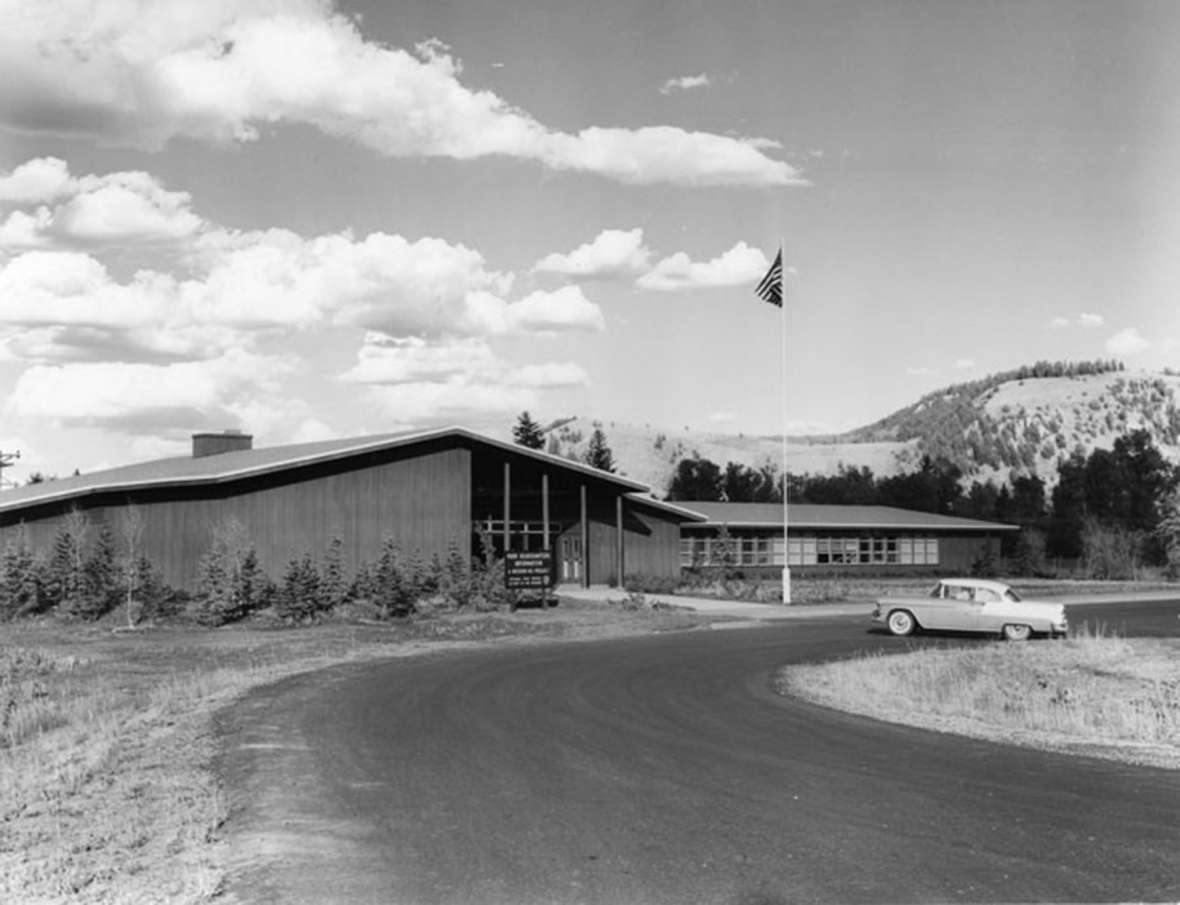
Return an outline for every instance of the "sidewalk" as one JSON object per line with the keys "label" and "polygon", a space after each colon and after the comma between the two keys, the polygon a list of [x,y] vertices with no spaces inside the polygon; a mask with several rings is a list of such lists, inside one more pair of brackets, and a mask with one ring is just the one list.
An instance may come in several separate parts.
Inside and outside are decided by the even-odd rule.
{"label": "sidewalk", "polygon": [[[849,615],[859,615],[870,616],[874,605],[871,601],[825,603],[821,604],[791,605],[721,600],[710,598],[663,594],[644,594],[648,602],[660,602],[693,610],[707,615],[727,617],[751,621],[765,621]],[[562,585],[556,591],[557,595],[579,600],[603,602],[626,599],[627,591],[602,585],[597,585],[586,588]]]}
{"label": "sidewalk", "polygon": [[[791,605],[721,600],[710,598],[662,594],[644,594],[648,602],[661,602],[709,615],[757,622],[853,615],[871,616],[875,601],[870,600]],[[1132,600],[1143,601],[1163,601],[1180,599],[1180,587],[1175,591],[1144,591],[1121,593],[1056,595],[1046,596],[1045,600],[1075,606],[1115,603]],[[626,599],[627,591],[603,585],[596,585],[586,588],[563,584],[556,589],[557,595],[579,600],[603,602]]]}

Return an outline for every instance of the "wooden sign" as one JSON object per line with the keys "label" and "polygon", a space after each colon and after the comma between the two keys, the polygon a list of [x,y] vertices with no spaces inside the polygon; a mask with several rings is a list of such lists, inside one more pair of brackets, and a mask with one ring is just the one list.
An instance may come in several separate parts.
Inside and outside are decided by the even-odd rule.
{"label": "wooden sign", "polygon": [[505,585],[508,589],[517,590],[536,589],[543,590],[549,588],[553,583],[554,575],[552,550],[524,552],[509,552],[505,554]]}

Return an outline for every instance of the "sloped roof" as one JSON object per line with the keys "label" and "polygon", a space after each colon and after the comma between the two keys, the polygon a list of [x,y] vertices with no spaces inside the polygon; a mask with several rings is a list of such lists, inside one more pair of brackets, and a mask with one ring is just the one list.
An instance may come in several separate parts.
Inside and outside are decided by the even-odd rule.
{"label": "sloped roof", "polygon": [[[651,492],[647,485],[558,456],[483,436],[461,427],[449,427],[422,431],[412,431],[227,452],[196,458],[185,456],[149,461],[40,483],[0,492],[0,513],[40,504],[80,498],[97,493],[128,491],[147,488],[217,484],[308,465],[344,459],[357,455],[453,437],[526,456],[618,486],[626,492]],[[684,510],[671,506],[671,510]]]}
{"label": "sloped roof", "polygon": [[[995,531],[1018,530],[1019,526],[995,522],[929,513],[884,506],[790,504],[787,516],[791,529],[896,529],[942,531]],[[776,503],[745,503],[685,501],[679,504],[704,516],[706,525],[726,525],[730,527],[756,527],[765,528],[782,527],[784,520],[783,505]]]}

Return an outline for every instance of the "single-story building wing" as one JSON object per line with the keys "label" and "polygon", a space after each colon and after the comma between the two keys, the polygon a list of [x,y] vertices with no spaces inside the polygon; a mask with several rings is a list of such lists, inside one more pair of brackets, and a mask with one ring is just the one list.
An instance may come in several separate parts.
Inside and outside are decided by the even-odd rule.
{"label": "single-story building wing", "polygon": [[935,571],[964,572],[983,557],[999,557],[1001,535],[1019,530],[1019,526],[882,506],[790,504],[787,510],[787,538],[784,544],[784,505],[763,503],[680,502],[680,506],[703,515],[703,520],[681,524],[681,564],[683,568],[710,567],[725,557],[733,566],[756,572],[763,568],[768,576],[782,569],[784,562],[796,573],[869,569],[884,572]]}

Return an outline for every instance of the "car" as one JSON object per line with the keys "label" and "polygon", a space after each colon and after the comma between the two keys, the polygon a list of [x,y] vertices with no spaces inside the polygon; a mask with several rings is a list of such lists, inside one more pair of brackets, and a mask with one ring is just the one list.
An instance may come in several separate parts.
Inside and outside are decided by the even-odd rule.
{"label": "car", "polygon": [[1057,603],[1024,600],[1008,585],[999,581],[971,578],[946,578],[939,581],[927,595],[879,598],[873,612],[874,621],[883,625],[894,635],[908,635],[919,629],[987,633],[1013,641],[1027,640],[1034,634],[1053,636],[1065,635],[1069,630],[1064,605]]}

